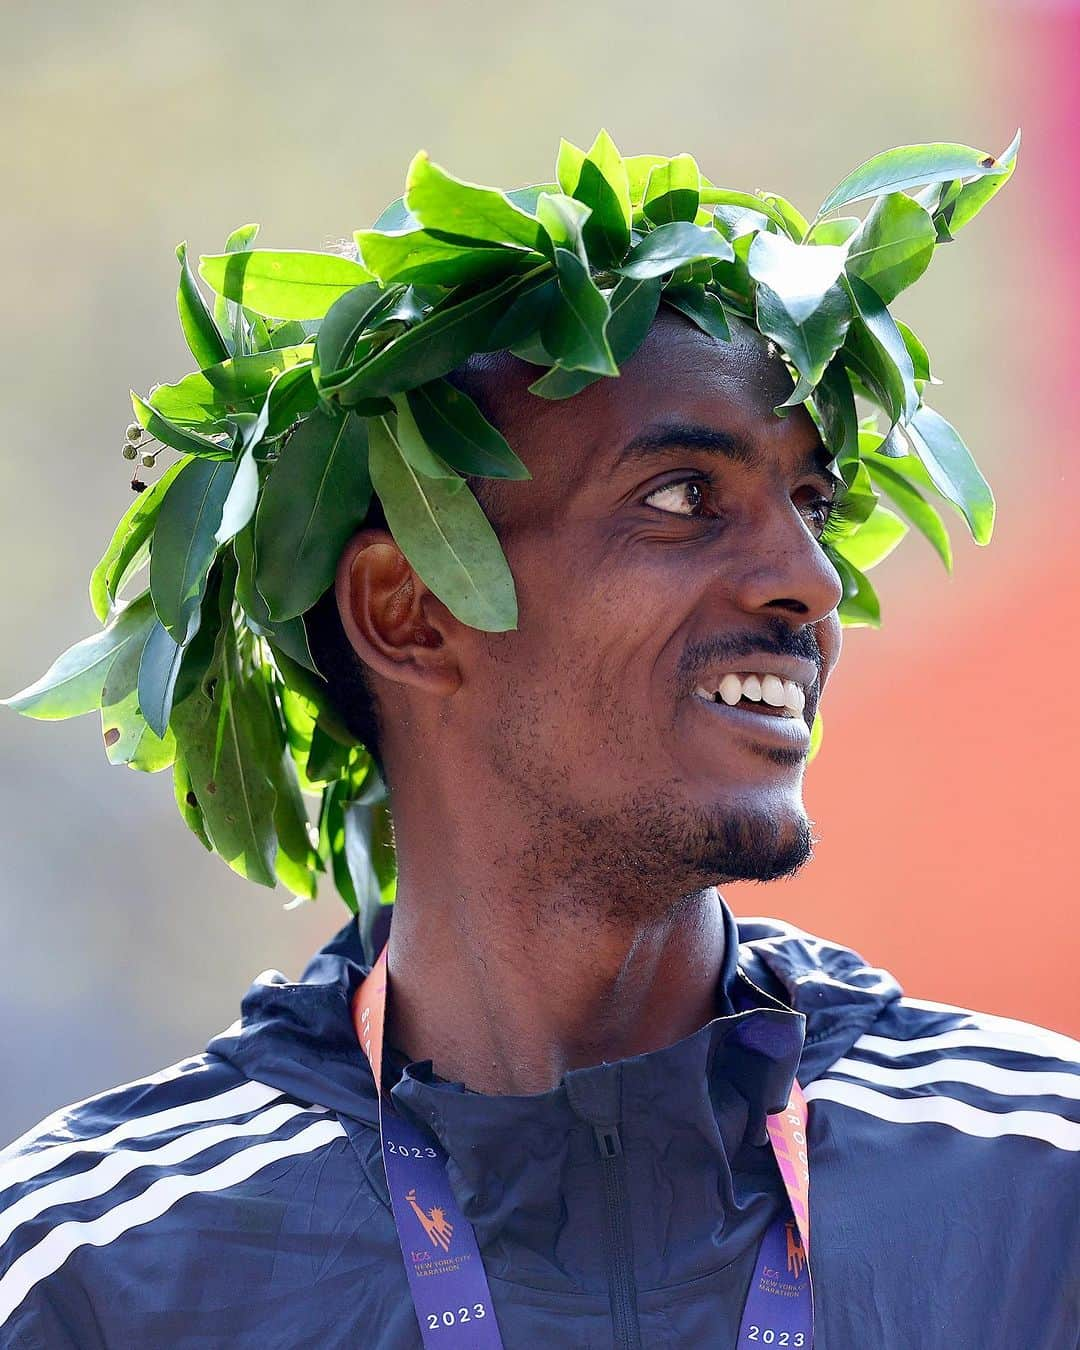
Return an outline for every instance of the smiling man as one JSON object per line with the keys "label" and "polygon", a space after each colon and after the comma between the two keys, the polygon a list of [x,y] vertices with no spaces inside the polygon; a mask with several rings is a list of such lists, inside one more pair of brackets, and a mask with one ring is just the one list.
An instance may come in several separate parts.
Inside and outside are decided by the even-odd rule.
{"label": "smiling man", "polygon": [[[1060,1349],[1077,1343],[1075,1156],[1080,1147],[1076,1045],[1048,1031],[912,999],[855,953],[778,921],[735,921],[717,887],[790,875],[810,859],[813,833],[801,796],[816,709],[840,651],[840,614],[870,605],[858,549],[840,549],[852,519],[886,530],[865,474],[928,527],[903,482],[924,484],[914,455],[845,419],[841,383],[889,403],[889,376],[865,338],[892,333],[858,280],[836,281],[858,251],[798,225],[784,309],[803,336],[847,295],[816,382],[798,364],[808,353],[770,311],[777,234],[757,206],[719,201],[712,235],[696,220],[710,188],[681,205],[693,234],[652,231],[631,185],[623,282],[596,268],[597,320],[619,354],[618,378],[578,378],[588,356],[575,323],[595,301],[557,244],[550,272],[531,255],[495,259],[515,270],[462,358],[445,333],[489,301],[474,277],[448,296],[362,280],[322,320],[313,366],[323,400],[263,460],[252,550],[238,490],[246,454],[275,428],[275,383],[257,418],[226,398],[217,414],[237,440],[186,444],[204,506],[226,464],[215,544],[206,565],[202,645],[185,610],[169,730],[181,810],[240,871],[268,864],[297,884],[279,774],[283,752],[324,795],[319,853],[359,912],[293,982],[268,971],[247,992],[240,1019],[194,1058],[58,1113],[11,1147],[0,1166],[0,1336],[18,1350],[64,1347],[573,1347],[584,1350],[767,1345],[835,1350]],[[492,267],[493,231],[558,238],[608,201],[582,167],[574,195],[533,190],[528,227],[519,194],[462,221],[477,187],[439,179],[458,216],[441,218],[423,164],[410,175],[410,218],[358,236],[366,267],[407,267],[449,248],[454,268]],[[282,270],[326,286],[330,264],[254,254],[219,274],[226,298],[283,314]],[[964,191],[1002,163],[934,145],[918,163],[942,194],[918,207],[934,230],[963,224]],[[152,612],[166,633],[170,516],[159,502],[151,574]],[[385,949],[371,939],[385,925],[382,781],[393,809],[397,891]],[[9,702],[44,716],[99,647]],[[933,417],[914,388],[893,423],[932,464]],[[141,717],[150,706],[158,630],[148,625],[137,665]],[[179,441],[178,394],[156,391],[146,423]],[[236,845],[238,801],[279,851]],[[265,703],[249,648],[252,632],[274,652]],[[255,369],[252,353],[234,352],[208,385]],[[589,161],[606,186],[622,181],[601,142]],[[499,616],[502,557],[512,579],[513,623]],[[387,360],[411,379],[403,397],[379,373]],[[187,516],[184,583],[202,536]],[[270,708],[282,710],[282,732],[252,738]],[[261,805],[254,763],[279,787]],[[704,259],[710,281],[690,295],[688,278]],[[647,281],[632,344],[624,326]],[[358,446],[379,499],[368,505]],[[312,536],[325,560],[308,580]]]}
{"label": "smiling man", "polygon": [[[663,310],[617,382],[596,383],[572,400],[537,407],[527,387],[538,371],[511,357],[479,358],[457,376],[532,467],[532,481],[500,484],[484,498],[516,580],[520,617],[516,631],[491,635],[464,625],[423,585],[386,530],[362,530],[347,544],[338,565],[336,598],[350,644],[369,672],[379,717],[379,747],[394,797],[400,880],[389,949],[394,981],[391,1039],[434,1060],[436,1072],[485,1091],[533,1093],[555,1086],[563,1071],[668,1045],[700,1027],[713,1008],[726,937],[716,881],[778,878],[807,861],[812,838],[801,791],[813,711],[839,651],[839,578],[820,546],[837,481],[810,415],[774,416],[792,383],[778,352],[747,328],[720,344],[678,314]],[[558,979],[537,983],[539,949]]]}

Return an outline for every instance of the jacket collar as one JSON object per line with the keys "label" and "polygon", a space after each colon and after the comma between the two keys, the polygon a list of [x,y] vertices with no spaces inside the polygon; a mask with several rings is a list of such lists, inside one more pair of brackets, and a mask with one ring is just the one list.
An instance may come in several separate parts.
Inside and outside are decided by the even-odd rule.
{"label": "jacket collar", "polygon": [[[208,1050],[230,1061],[249,1078],[265,1082],[367,1124],[377,1124],[377,1104],[371,1072],[357,1044],[351,1018],[352,997],[370,967],[355,919],[348,922],[310,961],[298,981],[290,981],[277,970],[259,975],[242,1001],[240,1021],[208,1043]],[[901,990],[889,974],[867,965],[855,952],[814,937],[793,926],[762,918],[735,922],[725,904],[726,947],[717,1000],[718,1018],[678,1045],[624,1062],[630,1084],[655,1072],[668,1079],[668,1064],[689,1064],[688,1056],[708,1059],[713,1053],[713,1037],[725,1038],[722,1022],[734,1014],[733,997],[749,979],[769,997],[754,1000],[765,1007],[794,1009],[806,1016],[807,1025],[798,1079],[805,1085],[843,1054]],[[425,1081],[417,1068],[415,1081]]]}

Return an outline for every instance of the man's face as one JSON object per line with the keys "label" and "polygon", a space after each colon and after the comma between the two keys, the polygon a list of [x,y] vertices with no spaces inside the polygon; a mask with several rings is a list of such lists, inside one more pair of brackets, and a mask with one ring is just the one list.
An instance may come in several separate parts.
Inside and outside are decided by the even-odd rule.
{"label": "man's face", "polygon": [[[544,866],[575,868],[584,853],[612,877],[631,875],[691,891],[722,880],[772,877],[792,871],[810,855],[810,830],[801,793],[810,726],[825,679],[839,654],[839,580],[818,541],[836,485],[816,429],[804,408],[780,419],[771,410],[790,393],[791,381],[781,360],[757,334],[743,327],[732,343],[717,342],[663,308],[646,341],[618,379],[600,380],[570,400],[548,403],[524,391],[536,370],[504,362],[488,376],[496,419],[533,474],[532,482],[499,484],[491,513],[515,578],[520,612],[517,631],[468,637],[458,713],[469,718],[482,764],[549,842]],[[731,707],[715,691],[737,694],[731,677],[756,677],[781,707],[743,697]]]}

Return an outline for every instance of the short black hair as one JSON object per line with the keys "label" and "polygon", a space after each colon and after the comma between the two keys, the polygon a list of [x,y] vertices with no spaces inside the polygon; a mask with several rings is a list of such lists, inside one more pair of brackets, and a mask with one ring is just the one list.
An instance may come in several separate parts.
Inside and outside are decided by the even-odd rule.
{"label": "short black hair", "polygon": [[[337,604],[335,588],[332,583],[303,617],[311,655],[326,684],[326,696],[333,711],[353,736],[364,745],[385,777],[381,748],[381,726],[379,710],[368,668],[358,655],[344,630]],[[475,358],[471,358],[446,376],[447,380],[472,399],[489,421],[494,421],[490,391],[492,379],[498,375],[489,364]],[[497,480],[470,476],[466,480],[495,528]],[[373,494],[363,527],[388,528],[379,498]]]}

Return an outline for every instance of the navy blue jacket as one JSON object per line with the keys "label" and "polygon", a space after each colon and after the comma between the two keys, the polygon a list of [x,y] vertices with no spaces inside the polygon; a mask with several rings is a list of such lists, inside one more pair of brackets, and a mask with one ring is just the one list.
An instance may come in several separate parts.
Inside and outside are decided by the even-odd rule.
{"label": "navy blue jacket", "polygon": [[[811,1258],[817,1301],[817,1350],[1074,1350],[1080,1340],[1077,1161],[1080,1139],[1078,1044],[1035,1027],[904,998],[893,979],[852,952],[773,921],[734,922],[728,914],[728,960],[717,992],[718,1017],[689,1038],[650,1054],[569,1073],[557,1090],[531,1097],[487,1097],[432,1079],[429,1066],[409,1065],[392,1091],[397,1105],[437,1136],[450,1155],[450,1182],[476,1230],[506,1348],[733,1347],[758,1243],[784,1195],[762,1122],[783,1105],[795,1070],[810,1102]],[[374,1084],[350,1023],[350,1000],[367,967],[352,923],[315,957],[297,984],[269,971],[243,999],[242,1018],[194,1058],[56,1113],[0,1155],[0,1345],[6,1350],[164,1350],[228,1346],[229,1350],[414,1350],[421,1345],[381,1168]],[[619,1131],[625,1232],[611,1230],[594,1127],[600,1116]],[[748,978],[771,997],[734,1014],[731,996]],[[732,1036],[748,1020],[779,1034]]]}

